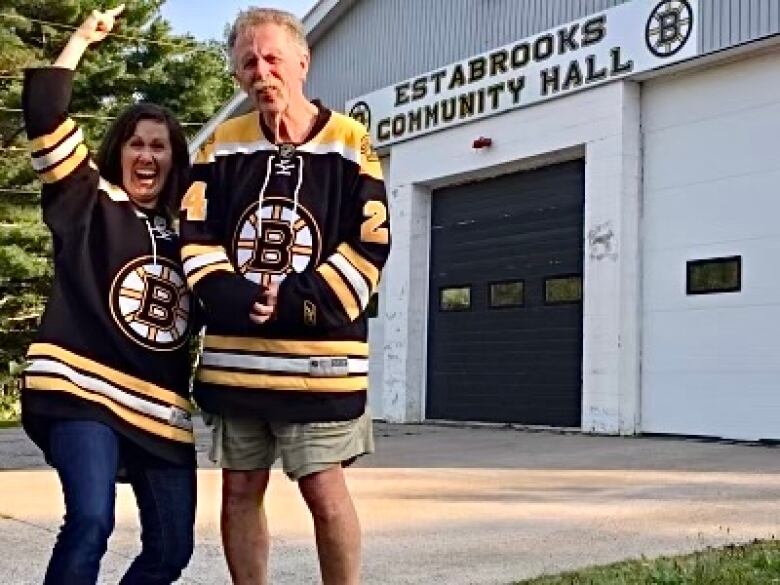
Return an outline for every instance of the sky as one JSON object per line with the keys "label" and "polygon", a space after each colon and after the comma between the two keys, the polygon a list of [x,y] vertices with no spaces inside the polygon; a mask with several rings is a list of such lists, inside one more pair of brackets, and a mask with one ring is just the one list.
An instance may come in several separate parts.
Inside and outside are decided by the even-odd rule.
{"label": "sky", "polygon": [[225,25],[232,23],[239,10],[254,6],[284,9],[302,18],[316,2],[316,0],[166,0],[162,7],[162,16],[172,24],[174,34],[192,33],[199,40],[213,39],[223,41]]}

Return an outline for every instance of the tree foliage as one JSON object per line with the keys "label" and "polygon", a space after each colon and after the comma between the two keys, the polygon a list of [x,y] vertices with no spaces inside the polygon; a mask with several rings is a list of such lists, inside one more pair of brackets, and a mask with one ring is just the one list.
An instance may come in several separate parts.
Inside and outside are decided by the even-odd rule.
{"label": "tree foliage", "polygon": [[[40,219],[38,191],[40,187],[30,165],[20,111],[23,69],[52,63],[72,33],[92,10],[110,8],[109,3],[95,0],[0,0],[0,116],[0,369],[0,382],[8,369],[8,364],[21,358],[40,317],[52,276],[50,238]],[[89,48],[76,73],[70,112],[84,130],[89,146],[95,151],[110,121],[128,104],[146,100],[167,106],[174,112],[191,136],[234,92],[223,45],[217,42],[200,43],[191,37],[172,35],[171,26],[159,14],[164,0],[125,0],[126,8],[119,21],[119,26],[105,42]]]}

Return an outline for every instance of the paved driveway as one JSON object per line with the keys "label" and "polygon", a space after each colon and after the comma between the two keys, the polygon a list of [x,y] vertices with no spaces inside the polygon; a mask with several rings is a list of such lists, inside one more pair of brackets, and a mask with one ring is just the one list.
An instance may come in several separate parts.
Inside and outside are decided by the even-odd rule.
{"label": "paved driveway", "polygon": [[[693,550],[711,545],[780,535],[780,449],[773,447],[667,439],[593,437],[505,429],[378,425],[378,453],[348,473],[365,532],[364,581],[367,585],[502,583],[529,576],[631,557]],[[0,525],[0,583],[15,584],[39,583],[63,511],[57,480],[19,430],[0,430]],[[274,539],[272,554],[272,583],[298,585],[318,582],[311,523],[294,485],[274,471],[267,507]],[[212,585],[229,582],[219,543],[218,522],[219,474],[209,468],[200,470],[196,554],[180,583]],[[131,491],[122,486],[119,493],[117,525],[103,568],[103,582],[115,584],[137,549],[138,531]],[[199,451],[205,450],[205,433],[200,432]]]}

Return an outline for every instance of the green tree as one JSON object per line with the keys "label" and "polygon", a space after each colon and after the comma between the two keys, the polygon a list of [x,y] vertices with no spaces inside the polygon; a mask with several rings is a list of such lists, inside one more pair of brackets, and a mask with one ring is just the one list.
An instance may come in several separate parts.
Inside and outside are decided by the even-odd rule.
{"label": "green tree", "polygon": [[[90,0],[0,0],[0,116],[0,369],[0,381],[12,362],[21,360],[40,317],[52,276],[50,238],[40,219],[38,194],[40,186],[30,166],[20,111],[23,69],[53,62],[71,34],[93,9],[104,9],[120,2]],[[101,46],[89,48],[76,74],[70,112],[84,129],[88,144],[95,150],[110,122],[125,106],[138,101],[148,100],[167,106],[174,112],[191,136],[234,92],[223,44],[215,42],[200,43],[191,37],[172,35],[170,24],[160,17],[160,8],[165,0],[127,0],[118,28]]]}

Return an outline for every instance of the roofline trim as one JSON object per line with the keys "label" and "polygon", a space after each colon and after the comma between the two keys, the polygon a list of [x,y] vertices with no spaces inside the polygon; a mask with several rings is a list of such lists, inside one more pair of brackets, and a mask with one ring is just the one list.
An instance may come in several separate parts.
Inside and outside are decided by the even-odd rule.
{"label": "roofline trim", "polygon": [[312,46],[327,33],[330,28],[335,24],[344,13],[348,11],[357,0],[318,0],[316,4],[304,16],[302,21],[309,45]]}

